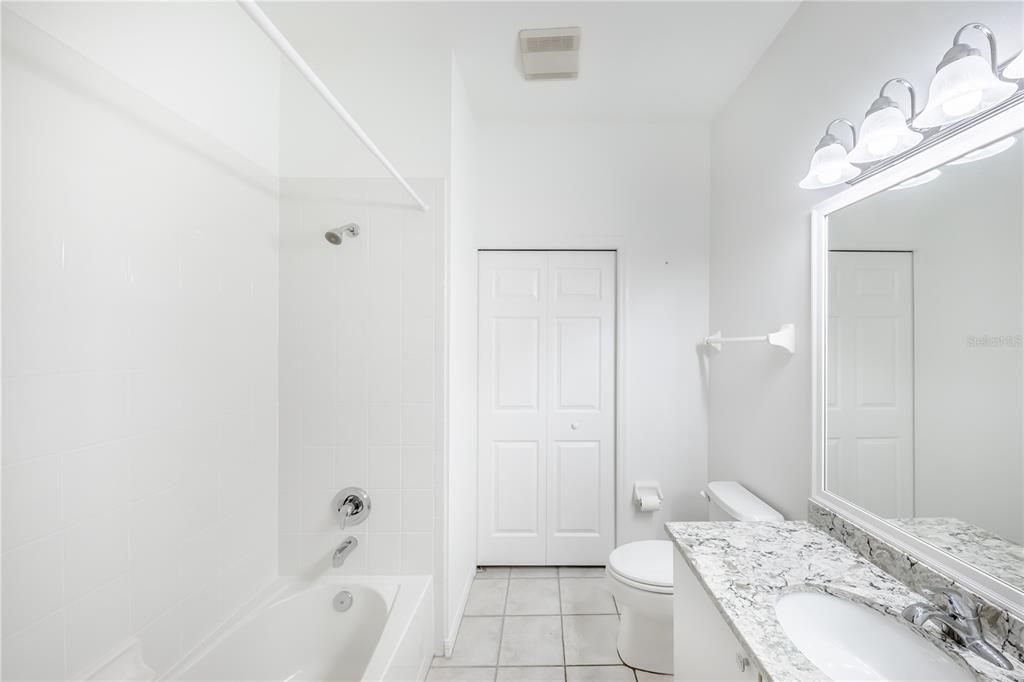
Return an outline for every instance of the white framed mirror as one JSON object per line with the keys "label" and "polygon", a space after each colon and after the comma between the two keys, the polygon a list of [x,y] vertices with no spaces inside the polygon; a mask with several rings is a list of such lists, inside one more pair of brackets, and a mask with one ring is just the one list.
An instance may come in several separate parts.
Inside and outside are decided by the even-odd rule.
{"label": "white framed mirror", "polygon": [[989,118],[824,201],[812,211],[813,363],[813,499],[1019,615],[1024,615],[1024,217],[1024,103]]}

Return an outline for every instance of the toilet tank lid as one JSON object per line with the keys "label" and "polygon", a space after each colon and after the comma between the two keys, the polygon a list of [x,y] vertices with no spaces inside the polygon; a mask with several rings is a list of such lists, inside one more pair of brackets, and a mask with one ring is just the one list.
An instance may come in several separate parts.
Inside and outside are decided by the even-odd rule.
{"label": "toilet tank lid", "polygon": [[784,517],[779,513],[736,481],[713,481],[708,484],[707,491],[711,501],[731,517],[739,521],[783,521]]}

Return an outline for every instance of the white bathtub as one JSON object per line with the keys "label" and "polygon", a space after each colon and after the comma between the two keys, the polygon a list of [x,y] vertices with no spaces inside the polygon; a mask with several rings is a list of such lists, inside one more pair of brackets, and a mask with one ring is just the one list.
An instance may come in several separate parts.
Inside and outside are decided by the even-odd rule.
{"label": "white bathtub", "polygon": [[[381,577],[355,578],[325,577],[309,583],[290,578],[281,579],[176,666],[162,679],[198,681],[372,680],[407,681],[424,679],[433,653],[431,577],[427,576],[385,578]],[[354,598],[350,610],[338,613],[332,604],[336,593],[347,589]]]}

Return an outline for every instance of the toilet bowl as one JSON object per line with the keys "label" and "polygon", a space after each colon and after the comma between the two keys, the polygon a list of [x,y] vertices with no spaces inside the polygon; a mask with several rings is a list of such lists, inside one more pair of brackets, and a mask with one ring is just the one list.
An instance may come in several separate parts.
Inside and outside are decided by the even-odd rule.
{"label": "toilet bowl", "polygon": [[617,644],[619,656],[627,665],[650,672],[672,674],[673,558],[673,544],[665,539],[630,543],[613,550],[607,562],[606,577],[608,588],[619,608],[620,620]]}
{"label": "toilet bowl", "polygon": [[[649,540],[625,544],[612,551],[607,561],[606,578],[608,588],[616,601],[621,615],[617,643],[619,657],[629,666],[654,673],[673,674],[673,542],[666,540]],[[747,521],[783,521],[781,515],[737,482],[731,481],[710,482],[703,494],[710,501],[709,519],[714,520]]]}

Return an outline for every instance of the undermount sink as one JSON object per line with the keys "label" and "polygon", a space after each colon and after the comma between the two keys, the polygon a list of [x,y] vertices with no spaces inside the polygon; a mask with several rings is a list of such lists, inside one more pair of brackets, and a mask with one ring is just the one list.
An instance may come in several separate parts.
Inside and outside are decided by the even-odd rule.
{"label": "undermount sink", "polygon": [[830,595],[816,592],[795,592],[783,595],[776,603],[776,615],[786,635],[806,657],[833,680],[885,680],[958,681],[972,682],[976,679],[948,655],[909,627],[866,606]]}

